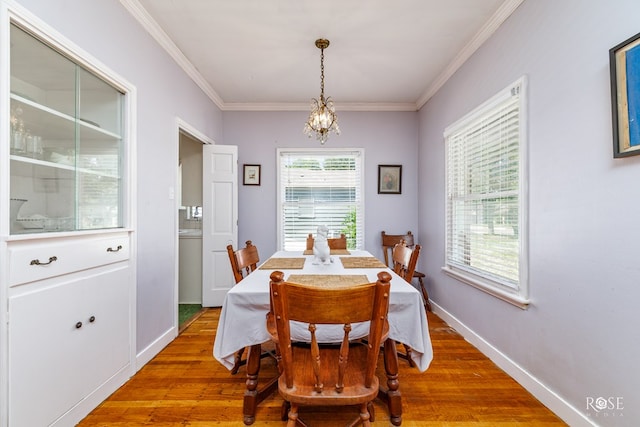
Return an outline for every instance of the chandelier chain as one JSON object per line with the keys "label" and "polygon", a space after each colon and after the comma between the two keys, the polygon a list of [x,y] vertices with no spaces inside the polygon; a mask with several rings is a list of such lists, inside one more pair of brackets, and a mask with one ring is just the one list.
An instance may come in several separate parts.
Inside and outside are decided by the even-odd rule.
{"label": "chandelier chain", "polygon": [[321,101],[324,102],[324,48],[321,48]]}

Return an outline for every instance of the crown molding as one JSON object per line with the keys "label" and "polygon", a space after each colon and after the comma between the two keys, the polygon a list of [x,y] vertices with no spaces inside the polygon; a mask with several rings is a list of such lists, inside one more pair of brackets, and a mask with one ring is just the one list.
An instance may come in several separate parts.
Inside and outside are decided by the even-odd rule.
{"label": "crown molding", "polygon": [[223,109],[224,102],[207,81],[203,77],[170,38],[137,0],[120,0],[120,2],[129,12],[175,61],[185,72],[203,91],[220,109]]}
{"label": "crown molding", "polygon": [[[306,111],[309,107],[309,103],[225,103],[222,99],[151,16],[137,0],[120,0],[120,2],[129,12],[172,58],[215,104],[221,111]],[[500,26],[525,0],[506,0],[496,12],[426,90],[416,103],[338,103],[339,111],[417,111],[428,101],[469,58]]]}
{"label": "crown molding", "polygon": [[525,0],[506,0],[496,12],[474,36],[471,40],[456,56],[453,60],[428,88],[418,100],[416,104],[418,109],[422,108],[427,101],[436,93],[471,56],[477,49],[489,39],[502,24]]}
{"label": "crown molding", "polygon": [[[309,111],[310,107],[310,102],[303,103],[225,103],[222,110],[227,111]],[[376,111],[417,111],[417,107],[415,103],[336,103],[336,112],[347,111],[375,112]]]}

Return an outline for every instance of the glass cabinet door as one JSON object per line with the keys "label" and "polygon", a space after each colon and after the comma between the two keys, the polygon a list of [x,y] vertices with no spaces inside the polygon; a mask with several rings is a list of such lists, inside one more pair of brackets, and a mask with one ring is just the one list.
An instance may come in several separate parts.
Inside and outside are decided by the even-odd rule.
{"label": "glass cabinet door", "polygon": [[122,169],[123,159],[123,110],[124,94],[105,81],[19,27],[12,24],[10,62],[11,75],[10,130],[10,234],[67,231],[123,227],[122,201],[123,195]]}

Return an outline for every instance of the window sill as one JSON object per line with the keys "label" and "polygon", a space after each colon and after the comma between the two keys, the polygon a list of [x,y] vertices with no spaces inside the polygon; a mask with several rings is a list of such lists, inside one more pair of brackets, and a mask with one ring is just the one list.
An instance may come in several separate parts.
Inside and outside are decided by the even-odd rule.
{"label": "window sill", "polygon": [[529,299],[523,297],[515,292],[510,292],[484,282],[469,274],[445,266],[441,268],[443,272],[451,277],[476,288],[497,298],[523,309],[527,309],[530,303]]}

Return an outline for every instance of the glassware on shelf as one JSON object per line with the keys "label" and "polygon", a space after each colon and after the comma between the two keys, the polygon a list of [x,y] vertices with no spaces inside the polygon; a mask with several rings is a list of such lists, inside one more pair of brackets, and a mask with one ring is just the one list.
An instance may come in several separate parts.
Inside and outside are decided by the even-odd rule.
{"label": "glassware on shelf", "polygon": [[[14,125],[13,117],[12,115],[11,137],[10,146],[10,150],[12,154],[16,154],[23,155],[26,151],[26,134],[23,121],[22,119],[16,116]],[[21,114],[22,110],[18,108],[17,110],[17,114]]]}
{"label": "glassware on shelf", "polygon": [[42,139],[40,136],[30,134],[27,130],[26,139],[26,152],[27,156],[32,157],[38,159],[42,159],[43,154]]}
{"label": "glassware on shelf", "polygon": [[16,230],[22,228],[17,221],[18,214],[22,206],[27,201],[26,199],[12,198],[10,200],[10,228],[12,232]]}

